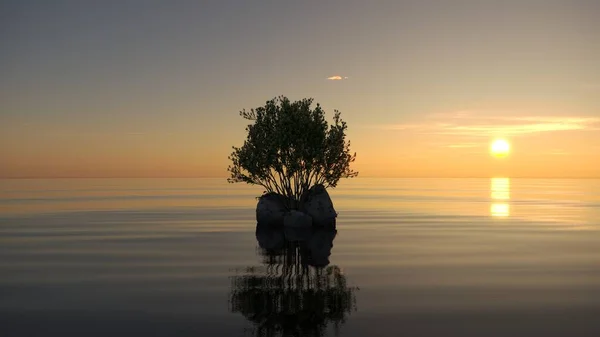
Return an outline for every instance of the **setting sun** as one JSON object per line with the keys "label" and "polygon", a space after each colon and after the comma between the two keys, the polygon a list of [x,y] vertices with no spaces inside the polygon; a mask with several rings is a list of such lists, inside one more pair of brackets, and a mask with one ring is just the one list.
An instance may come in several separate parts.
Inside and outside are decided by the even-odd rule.
{"label": "setting sun", "polygon": [[501,139],[499,139],[492,142],[490,150],[492,155],[499,157],[507,156],[508,155],[510,151],[510,147],[509,143],[505,140]]}

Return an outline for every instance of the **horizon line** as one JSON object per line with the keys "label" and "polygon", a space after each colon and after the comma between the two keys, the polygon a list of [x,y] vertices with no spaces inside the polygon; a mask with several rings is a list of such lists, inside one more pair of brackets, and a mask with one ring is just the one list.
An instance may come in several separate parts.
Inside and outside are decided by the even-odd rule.
{"label": "horizon line", "polygon": [[[343,179],[487,179],[500,178],[523,179],[600,179],[600,176],[582,176],[578,177],[572,176],[536,176],[510,176],[494,175],[492,176],[360,176],[352,178],[340,178]],[[227,180],[227,177],[201,176],[25,176],[23,177],[0,177],[0,180],[48,180],[71,179],[218,179]]]}

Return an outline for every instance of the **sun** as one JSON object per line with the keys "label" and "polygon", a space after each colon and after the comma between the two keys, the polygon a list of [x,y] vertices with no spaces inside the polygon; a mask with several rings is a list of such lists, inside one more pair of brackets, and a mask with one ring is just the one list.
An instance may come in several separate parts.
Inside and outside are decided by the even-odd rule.
{"label": "sun", "polygon": [[493,156],[499,157],[503,157],[508,155],[510,151],[510,145],[506,140],[502,139],[498,139],[494,141],[493,141],[490,148],[490,151]]}

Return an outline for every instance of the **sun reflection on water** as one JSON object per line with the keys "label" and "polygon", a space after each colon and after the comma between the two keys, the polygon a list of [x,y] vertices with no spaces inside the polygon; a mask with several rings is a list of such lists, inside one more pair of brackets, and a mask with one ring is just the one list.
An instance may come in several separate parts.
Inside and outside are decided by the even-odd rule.
{"label": "sun reflection on water", "polygon": [[492,202],[490,206],[490,212],[491,216],[496,217],[508,217],[510,214],[510,206],[507,202],[510,198],[510,178],[491,178],[491,198]]}

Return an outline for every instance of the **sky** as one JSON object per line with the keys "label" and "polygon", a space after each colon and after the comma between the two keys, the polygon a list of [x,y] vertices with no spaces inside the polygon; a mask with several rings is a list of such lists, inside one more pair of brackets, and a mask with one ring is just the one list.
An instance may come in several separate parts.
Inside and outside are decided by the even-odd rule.
{"label": "sky", "polygon": [[[352,167],[364,177],[600,177],[600,19],[600,1],[586,0],[358,1],[354,0],[306,1],[174,1],[0,0],[0,178],[58,177],[227,177],[228,154],[244,142],[246,121],[239,116],[239,110],[261,107],[266,101],[282,94],[293,100],[309,97],[322,104],[330,119],[337,108],[348,125],[348,137],[358,158]],[[490,143],[498,137],[509,141],[511,153],[502,159],[490,155]]]}

